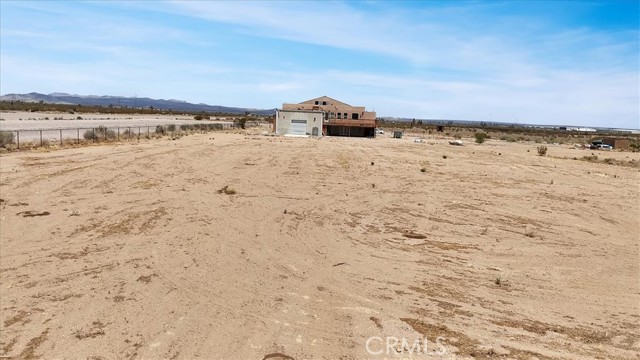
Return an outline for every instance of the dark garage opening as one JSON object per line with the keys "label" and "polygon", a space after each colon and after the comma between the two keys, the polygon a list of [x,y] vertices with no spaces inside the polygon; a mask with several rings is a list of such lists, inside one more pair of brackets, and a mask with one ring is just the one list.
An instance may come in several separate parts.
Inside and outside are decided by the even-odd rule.
{"label": "dark garage opening", "polygon": [[327,134],[325,135],[332,136],[361,137],[375,137],[375,128],[359,127],[335,126],[327,126]]}

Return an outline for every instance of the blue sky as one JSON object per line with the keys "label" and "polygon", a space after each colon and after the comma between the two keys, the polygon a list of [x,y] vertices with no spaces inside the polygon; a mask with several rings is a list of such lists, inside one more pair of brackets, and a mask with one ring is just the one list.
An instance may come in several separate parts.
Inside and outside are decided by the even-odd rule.
{"label": "blue sky", "polygon": [[298,102],[323,95],[375,110],[381,116],[578,125],[640,128],[640,41],[639,8],[638,1],[539,1],[428,1],[386,2],[236,1],[150,1],[128,2],[0,1],[0,93],[61,92],[85,95],[109,95],[150,97],[238,107],[275,108],[286,102]]}

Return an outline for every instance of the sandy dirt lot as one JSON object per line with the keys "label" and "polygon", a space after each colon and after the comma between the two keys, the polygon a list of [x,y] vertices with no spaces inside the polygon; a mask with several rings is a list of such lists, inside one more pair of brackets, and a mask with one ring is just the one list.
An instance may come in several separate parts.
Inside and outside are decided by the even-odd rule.
{"label": "sandy dirt lot", "polygon": [[[386,359],[640,359],[639,168],[571,160],[588,152],[551,145],[547,157],[537,156],[535,145],[489,141],[483,145],[449,146],[443,138],[415,144],[412,139],[283,138],[216,133],[161,140],[41,152],[8,153],[0,156],[0,356],[21,359]],[[606,157],[639,159],[640,154],[611,152]],[[417,339],[427,340],[427,351],[412,346]]]}

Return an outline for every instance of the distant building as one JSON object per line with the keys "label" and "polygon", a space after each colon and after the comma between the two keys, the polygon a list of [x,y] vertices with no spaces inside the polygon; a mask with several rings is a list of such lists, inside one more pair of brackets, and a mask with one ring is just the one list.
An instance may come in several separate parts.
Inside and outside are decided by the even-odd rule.
{"label": "distant building", "polygon": [[602,143],[605,144],[612,146],[615,149],[628,149],[630,143],[628,139],[620,138],[607,137],[602,139]]}
{"label": "distant building", "polygon": [[594,128],[578,127],[559,127],[559,130],[575,131],[580,132],[595,132],[598,130]]}
{"label": "distant building", "polygon": [[353,106],[326,96],[324,96],[295,104],[284,103],[281,110],[276,110],[276,119],[273,130],[278,134],[322,136],[320,135],[363,137],[375,137],[376,113],[368,111],[363,106]]}

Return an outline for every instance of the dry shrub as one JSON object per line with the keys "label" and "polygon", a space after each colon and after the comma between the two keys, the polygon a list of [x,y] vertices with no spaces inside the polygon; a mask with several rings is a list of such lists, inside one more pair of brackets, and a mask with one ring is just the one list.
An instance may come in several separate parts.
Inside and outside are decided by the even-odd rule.
{"label": "dry shrub", "polygon": [[236,191],[232,188],[231,188],[227,185],[225,185],[225,186],[217,191],[218,194],[223,194],[231,195],[236,194]]}
{"label": "dry shrub", "polygon": [[15,136],[13,132],[5,131],[0,131],[0,147],[6,147],[9,145],[14,143],[14,136]]}
{"label": "dry shrub", "polygon": [[547,152],[547,147],[544,145],[542,145],[537,147],[537,151],[539,156],[545,156]]}
{"label": "dry shrub", "polygon": [[116,133],[114,130],[110,130],[105,126],[100,125],[98,128],[86,130],[83,135],[84,139],[89,140],[96,140],[94,141],[103,140],[108,140],[116,138]]}

